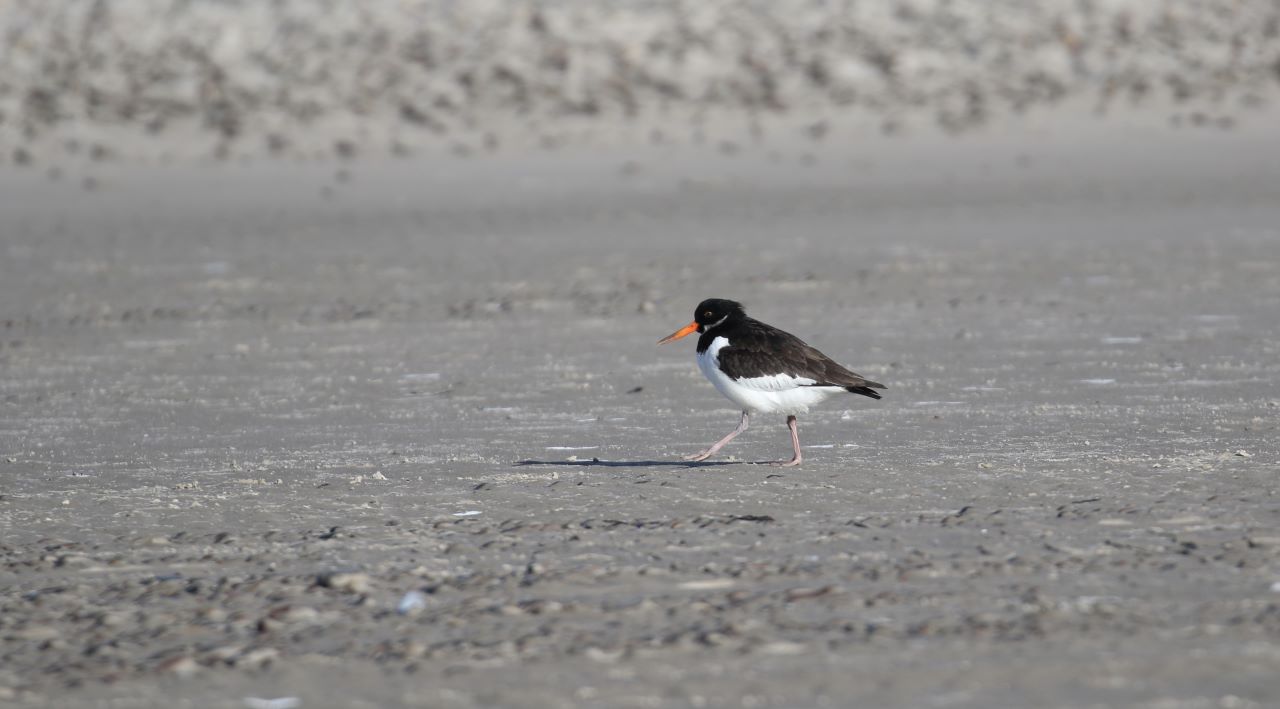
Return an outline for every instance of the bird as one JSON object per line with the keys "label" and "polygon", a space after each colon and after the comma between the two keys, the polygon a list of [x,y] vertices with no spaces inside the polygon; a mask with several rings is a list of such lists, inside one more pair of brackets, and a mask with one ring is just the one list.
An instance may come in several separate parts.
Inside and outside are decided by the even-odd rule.
{"label": "bird", "polygon": [[783,467],[798,466],[802,461],[796,415],[834,395],[845,392],[881,399],[875,390],[888,388],[847,369],[794,335],[750,317],[741,303],[729,299],[709,298],[698,304],[692,322],[657,342],[660,346],[696,332],[700,334],[696,350],[698,367],[718,391],[742,409],[740,424],[726,436],[701,452],[686,456],[684,460],[699,461],[707,459],[748,428],[750,415],[760,413],[785,413],[793,448],[793,459],[771,463]]}

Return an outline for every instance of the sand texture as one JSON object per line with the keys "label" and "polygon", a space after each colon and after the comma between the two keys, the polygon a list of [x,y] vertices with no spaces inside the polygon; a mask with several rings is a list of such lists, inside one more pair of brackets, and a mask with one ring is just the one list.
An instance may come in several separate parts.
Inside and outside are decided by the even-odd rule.
{"label": "sand texture", "polygon": [[[342,169],[284,165],[113,169],[94,192],[24,172],[5,173],[0,298],[0,551],[0,701],[17,706],[243,706],[243,697],[299,696],[304,706],[1270,706],[1280,701],[1280,542],[1276,491],[1280,357],[1280,199],[1270,130],[1190,133],[1111,124],[1080,127],[1064,144],[1043,124],[992,136],[878,143],[811,156],[725,155],[711,147],[369,163]],[[806,461],[797,471],[749,464],[788,453],[785,426],[766,418],[706,464],[677,462],[731,429],[737,416],[696,372],[691,344],[655,347],[707,295],[731,297],[889,387],[883,402],[844,398],[800,419]]]}
{"label": "sand texture", "polygon": [[[1280,706],[1280,113],[1280,9],[1265,1],[625,3],[8,1],[0,14],[0,707],[271,709],[341,707],[1126,707],[1196,709]],[[765,417],[708,462],[680,462],[730,431],[739,417],[696,369],[692,341],[655,346],[709,296],[732,298],[888,388],[883,401],[837,397],[799,420],[804,466],[783,470],[756,463],[790,454],[784,421]]]}

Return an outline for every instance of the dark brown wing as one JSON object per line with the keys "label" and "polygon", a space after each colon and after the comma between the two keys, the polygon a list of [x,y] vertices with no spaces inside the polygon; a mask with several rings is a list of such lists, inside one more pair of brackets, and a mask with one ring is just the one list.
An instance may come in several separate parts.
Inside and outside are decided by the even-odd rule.
{"label": "dark brown wing", "polygon": [[877,399],[882,398],[873,390],[887,388],[882,384],[871,381],[849,370],[793,335],[753,319],[748,318],[734,333],[728,345],[718,351],[719,367],[734,379],[764,377],[785,373],[814,380],[813,386],[839,386],[851,392]]}

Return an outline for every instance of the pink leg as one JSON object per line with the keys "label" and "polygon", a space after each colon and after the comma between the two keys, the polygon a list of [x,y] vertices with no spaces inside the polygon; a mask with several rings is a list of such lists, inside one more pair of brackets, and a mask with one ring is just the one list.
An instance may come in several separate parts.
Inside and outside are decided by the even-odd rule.
{"label": "pink leg", "polygon": [[734,438],[747,429],[749,417],[748,413],[744,410],[740,423],[737,428],[722,439],[714,444],[709,448],[699,453],[691,455],[684,456],[684,460],[695,461],[701,461],[713,455]]}
{"label": "pink leg", "polygon": [[802,457],[798,435],[797,420],[794,415],[787,416],[787,424],[790,430],[794,457],[789,461],[778,461],[773,463],[773,465],[784,467],[789,467],[798,466],[802,461]]}

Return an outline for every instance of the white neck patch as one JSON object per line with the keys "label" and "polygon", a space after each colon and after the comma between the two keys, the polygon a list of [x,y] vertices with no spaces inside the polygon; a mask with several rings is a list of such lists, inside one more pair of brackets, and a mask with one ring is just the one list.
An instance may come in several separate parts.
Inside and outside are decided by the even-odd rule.
{"label": "white neck patch", "polygon": [[724,322],[730,315],[725,315],[713,324],[706,326],[706,331],[716,327]]}

